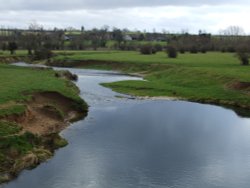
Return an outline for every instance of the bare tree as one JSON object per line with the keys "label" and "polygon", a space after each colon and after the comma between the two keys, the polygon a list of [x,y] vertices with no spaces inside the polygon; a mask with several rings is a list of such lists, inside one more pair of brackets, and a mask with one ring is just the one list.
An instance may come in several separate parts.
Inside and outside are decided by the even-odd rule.
{"label": "bare tree", "polygon": [[245,34],[244,29],[238,26],[230,26],[224,30],[221,31],[221,33],[225,34],[223,35],[232,36],[236,36],[243,35]]}
{"label": "bare tree", "polygon": [[39,24],[35,21],[34,21],[30,23],[29,26],[29,30],[34,31],[39,31],[43,30],[43,26]]}

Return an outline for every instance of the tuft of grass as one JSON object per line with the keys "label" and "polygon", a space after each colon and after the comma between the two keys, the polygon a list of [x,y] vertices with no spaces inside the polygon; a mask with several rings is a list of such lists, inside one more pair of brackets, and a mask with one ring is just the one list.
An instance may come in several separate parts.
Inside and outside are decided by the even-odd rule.
{"label": "tuft of grass", "polygon": [[25,113],[26,107],[25,105],[15,105],[13,106],[12,106],[5,108],[0,109],[0,118],[1,118],[11,115],[21,115]]}
{"label": "tuft of grass", "polygon": [[21,131],[21,127],[15,123],[4,121],[0,121],[0,137],[2,137],[10,135],[16,134]]}
{"label": "tuft of grass", "polygon": [[26,135],[20,135],[22,136],[16,135],[12,136],[6,137],[1,137],[0,140],[0,150],[5,152],[6,153],[11,156],[16,155],[14,156],[23,155],[27,153],[27,152],[32,150],[33,148],[32,142],[31,144],[29,141],[29,140]]}
{"label": "tuft of grass", "polygon": [[43,108],[52,113],[56,115],[58,118],[63,119],[64,119],[65,115],[64,113],[60,108],[53,104],[47,104],[43,106]]}

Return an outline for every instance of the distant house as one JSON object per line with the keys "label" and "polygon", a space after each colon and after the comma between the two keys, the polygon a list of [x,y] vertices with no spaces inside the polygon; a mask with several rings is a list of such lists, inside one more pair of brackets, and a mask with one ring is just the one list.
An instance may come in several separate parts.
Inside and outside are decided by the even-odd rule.
{"label": "distant house", "polygon": [[69,41],[70,39],[70,37],[65,35],[64,38],[65,41]]}
{"label": "distant house", "polygon": [[144,40],[144,35],[142,34],[127,34],[124,36],[124,40],[129,41],[140,41]]}
{"label": "distant house", "polygon": [[138,34],[132,34],[130,35],[132,39],[133,40],[138,41],[140,39],[140,35]]}

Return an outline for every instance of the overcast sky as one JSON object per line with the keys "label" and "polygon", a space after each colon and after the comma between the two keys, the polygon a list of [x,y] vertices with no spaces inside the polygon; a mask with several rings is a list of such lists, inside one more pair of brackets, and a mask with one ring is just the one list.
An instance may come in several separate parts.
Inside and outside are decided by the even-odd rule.
{"label": "overcast sky", "polygon": [[105,24],[114,27],[152,31],[154,29],[158,31],[166,30],[172,32],[180,32],[183,30],[194,33],[197,33],[199,29],[214,33],[218,33],[220,29],[224,29],[229,26],[234,25],[242,27],[247,34],[250,34],[250,24],[247,23],[250,16],[250,0],[191,0],[105,0],[0,0],[0,25],[7,27],[16,27],[27,28],[30,23],[35,21],[49,28],[57,27],[64,28],[71,26],[77,28],[83,26],[88,29],[95,27],[101,28]]}

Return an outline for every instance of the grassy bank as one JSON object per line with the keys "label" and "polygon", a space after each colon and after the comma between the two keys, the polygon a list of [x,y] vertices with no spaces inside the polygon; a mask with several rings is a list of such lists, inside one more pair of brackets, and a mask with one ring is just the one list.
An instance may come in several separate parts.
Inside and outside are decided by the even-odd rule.
{"label": "grassy bank", "polygon": [[59,54],[54,60],[55,63],[59,64],[89,68],[112,69],[121,70],[130,73],[141,73],[147,81],[127,81],[105,84],[103,84],[119,92],[142,96],[170,96],[195,101],[227,105],[250,109],[250,87],[249,66],[240,66],[240,62],[236,57],[234,53],[221,53],[211,52],[204,54],[192,54],[188,53],[184,54],[179,54],[178,58],[174,59],[167,58],[166,54],[163,52],[158,53],[155,55],[142,55],[137,52],[123,52],[113,51],[109,52],[80,52],[58,53]]}
{"label": "grassy bank", "polygon": [[59,77],[53,70],[47,69],[31,68],[17,67],[0,63],[0,151],[0,183],[8,181],[17,175],[22,169],[33,167],[44,161],[53,155],[54,150],[68,143],[57,134],[68,124],[68,121],[84,116],[87,112],[87,105],[79,96],[78,88],[70,81],[63,77]]}
{"label": "grassy bank", "polygon": [[4,63],[6,64],[16,62],[30,62],[31,60],[31,58],[27,55],[27,51],[23,50],[17,50],[12,56],[9,51],[1,51],[0,49],[0,63]]}

